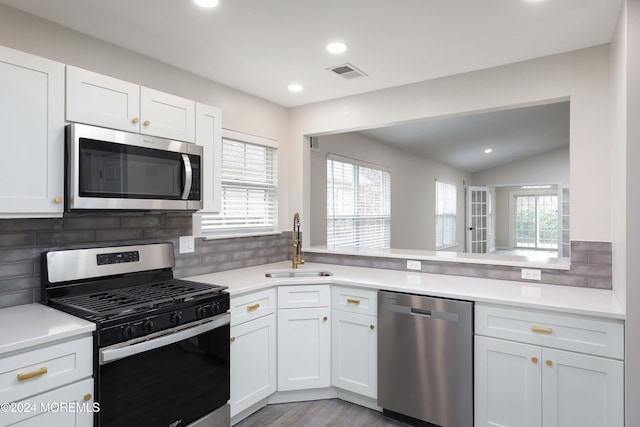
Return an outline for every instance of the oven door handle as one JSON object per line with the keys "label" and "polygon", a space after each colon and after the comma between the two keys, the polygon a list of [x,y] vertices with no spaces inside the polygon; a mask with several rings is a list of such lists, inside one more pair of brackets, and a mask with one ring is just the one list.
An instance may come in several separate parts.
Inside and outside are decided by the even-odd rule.
{"label": "oven door handle", "polygon": [[99,364],[103,365],[120,359],[165,346],[194,337],[198,335],[220,327],[230,323],[230,317],[229,313],[216,316],[213,320],[188,328],[183,328],[175,332],[159,336],[151,339],[127,346],[114,348],[106,348],[99,351]]}

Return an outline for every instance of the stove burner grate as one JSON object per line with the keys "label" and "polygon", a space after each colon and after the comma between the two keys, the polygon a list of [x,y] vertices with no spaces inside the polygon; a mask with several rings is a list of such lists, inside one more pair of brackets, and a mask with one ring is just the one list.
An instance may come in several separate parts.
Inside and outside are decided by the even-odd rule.
{"label": "stove burner grate", "polygon": [[219,293],[224,287],[176,279],[164,282],[130,287],[79,295],[54,298],[50,301],[96,315],[105,316],[116,314],[122,314],[143,308],[152,308],[167,303],[174,303],[189,300],[196,296]]}

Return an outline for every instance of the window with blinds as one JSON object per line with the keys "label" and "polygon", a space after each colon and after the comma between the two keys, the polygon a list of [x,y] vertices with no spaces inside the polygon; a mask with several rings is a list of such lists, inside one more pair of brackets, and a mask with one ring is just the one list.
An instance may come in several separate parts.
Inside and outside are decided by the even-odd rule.
{"label": "window with blinds", "polygon": [[221,210],[219,214],[202,214],[202,231],[206,234],[232,234],[253,233],[274,231],[277,226],[277,148],[223,137],[222,143],[221,180]]}
{"label": "window with blinds", "polygon": [[390,248],[390,172],[355,162],[353,160],[329,156],[327,160],[327,245],[332,248],[345,247]]}
{"label": "window with blinds", "polygon": [[456,185],[440,181],[436,181],[436,249],[442,249],[456,244]]}

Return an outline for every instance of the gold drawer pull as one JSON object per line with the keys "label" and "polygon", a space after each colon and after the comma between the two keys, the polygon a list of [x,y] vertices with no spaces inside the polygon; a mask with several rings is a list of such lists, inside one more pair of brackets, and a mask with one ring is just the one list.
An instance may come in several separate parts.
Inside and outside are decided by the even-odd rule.
{"label": "gold drawer pull", "polygon": [[49,370],[45,367],[41,367],[40,369],[26,373],[22,374],[23,373],[18,373],[17,376],[18,381],[23,381],[28,379],[46,374]]}
{"label": "gold drawer pull", "polygon": [[546,360],[546,365],[548,366],[552,366],[553,362],[550,360]]}
{"label": "gold drawer pull", "polygon": [[531,360],[533,363],[538,363],[538,358],[536,357],[532,357]]}
{"label": "gold drawer pull", "polygon": [[143,124],[145,127],[151,126],[149,125],[151,124],[149,120],[145,120]]}
{"label": "gold drawer pull", "polygon": [[323,321],[327,321],[328,319],[327,315],[326,317],[325,315],[323,318]]}
{"label": "gold drawer pull", "polygon": [[138,124],[139,120],[140,119],[136,117],[132,119],[132,123],[134,124]]}
{"label": "gold drawer pull", "polygon": [[231,342],[235,342],[236,338],[235,337],[231,337],[230,340]]}
{"label": "gold drawer pull", "polygon": [[250,305],[246,307],[247,311],[252,311],[257,310],[260,306],[260,304],[256,303],[257,304]]}
{"label": "gold drawer pull", "polygon": [[359,299],[349,298],[347,299],[347,303],[351,303],[359,305],[361,301]]}
{"label": "gold drawer pull", "polygon": [[370,325],[370,329],[372,330],[376,327],[374,325]]}
{"label": "gold drawer pull", "polygon": [[551,334],[552,332],[552,328],[545,327],[531,326],[531,331],[534,332]]}
{"label": "gold drawer pull", "polygon": [[92,394],[90,393],[88,393],[83,396],[84,401],[88,401],[91,400],[92,396]]}

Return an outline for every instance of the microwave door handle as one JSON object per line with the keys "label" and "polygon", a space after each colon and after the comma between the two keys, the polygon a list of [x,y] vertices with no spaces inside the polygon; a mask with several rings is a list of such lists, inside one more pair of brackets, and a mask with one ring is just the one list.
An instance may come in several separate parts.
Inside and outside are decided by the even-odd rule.
{"label": "microwave door handle", "polygon": [[190,158],[187,154],[182,154],[182,158],[184,167],[184,178],[185,176],[184,185],[184,189],[182,195],[182,200],[187,200],[191,190],[192,184],[192,170]]}

